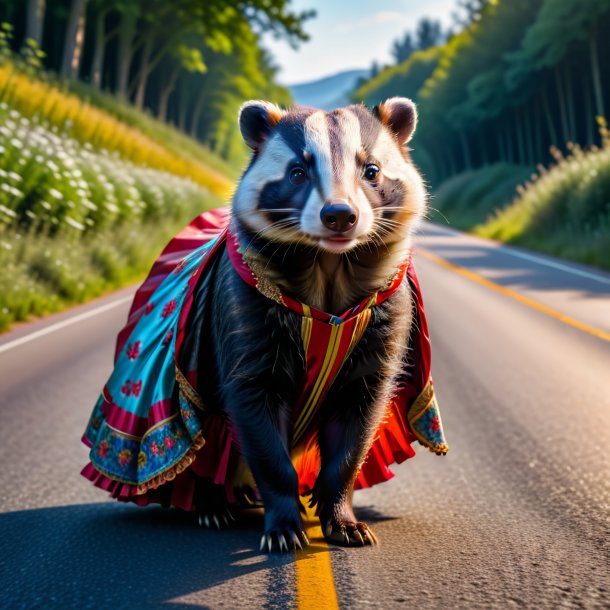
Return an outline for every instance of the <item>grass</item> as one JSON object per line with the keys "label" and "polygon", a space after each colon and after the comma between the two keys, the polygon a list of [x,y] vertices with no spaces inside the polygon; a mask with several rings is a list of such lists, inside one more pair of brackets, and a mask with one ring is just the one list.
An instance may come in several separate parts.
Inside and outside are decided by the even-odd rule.
{"label": "grass", "polygon": [[562,258],[610,270],[610,142],[604,122],[600,121],[604,146],[585,150],[575,145],[569,144],[569,154],[565,157],[557,150],[553,151],[557,163],[549,168],[538,166],[538,173],[531,174],[525,167],[499,164],[463,173],[448,180],[435,193],[433,203],[447,218],[450,224],[482,236],[522,246]]}
{"label": "grass", "polygon": [[61,309],[72,303],[82,302],[135,279],[145,272],[168,239],[194,216],[207,208],[221,204],[222,200],[208,189],[188,179],[150,168],[136,165],[104,150],[95,151],[90,144],[83,144],[47,123],[25,117],[5,103],[0,103],[0,330],[5,330],[14,322]]}
{"label": "grass", "polygon": [[610,270],[610,144],[602,148],[585,151],[576,146],[571,146],[571,154],[565,158],[556,152],[558,163],[548,170],[541,168],[540,175],[519,189],[519,194],[514,201],[500,210],[489,221],[473,228],[476,234],[516,244],[557,256]]}
{"label": "grass", "polygon": [[102,149],[119,154],[121,158],[138,165],[156,169],[189,179],[221,196],[227,196],[232,187],[232,181],[218,170],[210,167],[211,153],[202,149],[197,154],[198,146],[194,141],[185,144],[186,137],[148,117],[135,121],[135,110],[123,111],[123,117],[130,116],[133,124],[146,125],[146,129],[141,130],[118,118],[120,104],[115,104],[115,115],[96,107],[75,94],[70,93],[51,81],[47,82],[25,75],[10,62],[0,67],[0,100],[26,117],[44,121],[82,143],[86,143],[96,149]]}
{"label": "grass", "polygon": [[528,179],[531,173],[526,167],[505,163],[498,163],[459,174],[445,181],[435,193],[432,199],[432,206],[438,208],[446,218],[449,224],[463,230],[469,230],[478,225],[483,224],[493,217],[500,205],[510,202],[517,195],[517,186]]}

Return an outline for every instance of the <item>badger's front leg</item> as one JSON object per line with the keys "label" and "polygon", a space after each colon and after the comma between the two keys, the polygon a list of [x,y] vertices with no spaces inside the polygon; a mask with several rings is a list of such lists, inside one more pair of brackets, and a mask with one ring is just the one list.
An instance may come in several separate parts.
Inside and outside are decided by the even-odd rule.
{"label": "badger's front leg", "polygon": [[298,479],[287,449],[286,425],[290,412],[285,404],[278,404],[269,392],[253,383],[243,383],[226,397],[228,402],[234,406],[231,416],[241,450],[253,475],[264,505],[265,515],[265,532],[261,541],[261,550],[269,550],[276,549],[282,551],[292,548],[299,548],[308,541],[303,529],[298,507]]}
{"label": "badger's front leg", "polygon": [[[253,475],[264,505],[265,515],[265,531],[261,544],[261,550],[299,548],[308,542],[302,526],[298,505],[298,476],[292,464],[288,450],[291,432],[291,406],[294,402],[295,382],[302,374],[303,360],[299,350],[298,335],[300,321],[296,315],[274,304],[237,278],[237,283],[229,281],[226,291],[218,302],[217,353],[221,379],[223,404],[235,431],[240,449]],[[245,316],[243,303],[249,303]]]}
{"label": "badger's front leg", "polygon": [[321,469],[315,484],[312,500],[316,505],[316,511],[319,516],[324,535],[329,542],[346,546],[362,546],[376,543],[375,535],[366,524],[357,520],[353,512],[352,503],[354,483],[359,469],[372,442],[375,432],[383,414],[383,408],[375,398],[379,392],[379,381],[373,378],[362,378],[343,387],[341,391],[329,396],[328,409],[320,425],[319,438],[321,461]]}
{"label": "badger's front leg", "polygon": [[376,309],[368,329],[328,395],[322,410],[318,437],[320,450],[321,466],[312,497],[312,504],[316,504],[323,532],[328,542],[348,546],[362,546],[376,543],[376,537],[366,524],[357,520],[352,509],[352,499],[355,480],[359,470],[373,442],[377,429],[383,418],[405,355],[411,320],[411,298],[405,287],[391,299]]}

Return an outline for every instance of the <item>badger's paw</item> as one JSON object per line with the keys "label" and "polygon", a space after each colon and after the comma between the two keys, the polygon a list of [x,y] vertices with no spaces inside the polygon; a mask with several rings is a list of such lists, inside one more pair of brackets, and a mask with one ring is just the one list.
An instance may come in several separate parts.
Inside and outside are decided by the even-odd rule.
{"label": "badger's paw", "polygon": [[231,512],[226,508],[214,511],[199,511],[197,518],[197,522],[200,527],[205,527],[209,529],[214,529],[221,530],[230,527],[230,524],[235,521],[235,519]]}
{"label": "badger's paw", "polygon": [[260,543],[260,551],[265,552],[270,552],[274,551],[285,552],[300,550],[309,545],[309,541],[304,530],[296,529],[287,529],[280,531],[274,531],[266,532],[262,537]]}
{"label": "badger's paw", "polygon": [[361,522],[332,518],[323,530],[326,541],[330,543],[342,546],[357,546],[374,545],[378,543],[377,538],[365,522]]}

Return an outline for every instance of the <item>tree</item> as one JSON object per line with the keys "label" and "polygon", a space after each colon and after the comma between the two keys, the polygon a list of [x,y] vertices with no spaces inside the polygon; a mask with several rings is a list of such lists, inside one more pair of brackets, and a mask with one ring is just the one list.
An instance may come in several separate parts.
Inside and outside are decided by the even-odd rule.
{"label": "tree", "polygon": [[42,46],[42,36],[44,21],[46,6],[46,0],[27,0],[26,11],[26,25],[25,38],[34,40],[39,48]]}
{"label": "tree", "polygon": [[417,49],[424,50],[438,45],[443,42],[443,36],[442,27],[440,21],[427,18],[423,18],[418,23],[415,35],[415,45]]}
{"label": "tree", "polygon": [[416,49],[411,33],[407,32],[402,39],[398,39],[393,42],[391,53],[396,64],[400,64],[407,60]]}
{"label": "tree", "polygon": [[71,0],[70,9],[65,37],[64,38],[64,50],[60,73],[66,77],[78,76],[84,41],[85,30],[86,8],[88,0]]}

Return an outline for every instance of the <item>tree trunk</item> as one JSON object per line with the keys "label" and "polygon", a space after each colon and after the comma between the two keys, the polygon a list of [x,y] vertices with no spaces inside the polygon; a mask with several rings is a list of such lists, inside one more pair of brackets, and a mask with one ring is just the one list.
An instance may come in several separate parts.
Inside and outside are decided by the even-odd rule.
{"label": "tree trunk", "polygon": [[525,139],[527,155],[527,160],[528,164],[535,164],[535,156],[533,142],[533,131],[530,112],[528,108],[524,108],[522,112],[524,119],[522,122],[525,135]]}
{"label": "tree trunk", "polygon": [[26,12],[27,16],[25,38],[28,39],[32,39],[37,43],[38,47],[42,47],[42,39],[46,2],[45,0],[27,0]]}
{"label": "tree trunk", "polygon": [[469,170],[472,168],[472,164],[470,154],[467,137],[461,129],[459,135],[463,153],[464,157],[465,170]]}
{"label": "tree trunk", "polygon": [[515,109],[514,116],[516,126],[517,144],[518,156],[517,154],[519,164],[527,164],[523,134],[522,124],[519,118],[518,112]]}
{"label": "tree trunk", "polygon": [[125,13],[122,17],[119,32],[116,73],[117,77],[115,90],[118,98],[124,101],[127,101],[127,92],[130,69],[133,57],[133,40],[135,33],[135,28],[137,19],[136,16],[130,13]]}
{"label": "tree trunk", "polygon": [[553,146],[557,146],[559,142],[558,143],[557,133],[554,126],[553,120],[553,116],[548,98],[548,90],[544,86],[542,98],[543,110],[544,115],[547,122],[547,128],[549,133],[550,143]]}
{"label": "tree trunk", "polygon": [[568,66],[565,67],[565,76],[564,80],[565,82],[568,116],[570,131],[570,139],[574,142],[578,141],[578,136],[576,126],[576,121],[574,107],[574,89],[572,85],[572,80],[570,71]]}
{"label": "tree trunk", "polygon": [[174,69],[165,86],[162,90],[159,99],[158,111],[157,116],[160,120],[165,121],[167,120],[167,114],[169,99],[174,89],[182,66],[179,64]]}
{"label": "tree trunk", "polygon": [[567,106],[565,92],[561,82],[559,67],[555,66],[554,73],[559,105],[561,122],[564,144],[570,139],[567,112]]}
{"label": "tree trunk", "polygon": [[154,39],[153,37],[149,37],[144,44],[141,57],[140,68],[137,79],[138,78],[135,98],[134,102],[137,108],[142,109],[144,105],[147,83],[150,72],[150,57],[152,52]]}
{"label": "tree trunk", "polygon": [[534,118],[534,122],[535,128],[534,127],[535,143],[535,156],[536,154],[535,162],[542,162],[544,155],[542,147],[542,138],[541,121],[541,117],[537,115],[541,111],[541,107],[539,102],[534,104],[537,114]]}
{"label": "tree trunk", "polygon": [[91,72],[92,85],[101,90],[103,78],[104,60],[105,51],[107,40],[105,30],[105,21],[107,13],[104,9],[99,11],[96,20],[96,30],[94,51]]}
{"label": "tree trunk", "polygon": [[484,138],[481,127],[477,130],[477,134],[479,153],[479,166],[484,166],[488,164]]}
{"label": "tree trunk", "polygon": [[595,113],[593,107],[593,102],[588,80],[587,76],[583,74],[583,89],[582,87],[585,105],[584,119],[586,124],[586,146],[591,146],[594,142],[594,134],[593,130]]}
{"label": "tree trunk", "polygon": [[499,161],[505,161],[507,158],[507,153],[506,149],[503,135],[503,131],[500,124],[498,122],[497,127],[494,131],[495,131],[497,141],[496,145],[498,154],[497,159]]}
{"label": "tree trunk", "polygon": [[591,62],[592,75],[595,103],[595,111],[598,116],[604,116],[604,104],[600,72],[597,39],[597,33],[594,29],[589,38],[589,47]]}
{"label": "tree trunk", "polygon": [[72,0],[65,37],[63,58],[61,68],[61,72],[62,76],[69,77],[78,76],[78,72],[82,55],[85,32],[86,5],[88,0]]}
{"label": "tree trunk", "polygon": [[187,122],[188,102],[188,98],[184,91],[181,91],[179,108],[178,125],[178,129],[183,132],[185,132],[186,122]]}
{"label": "tree trunk", "polygon": [[204,103],[204,96],[201,94],[196,103],[192,114],[189,132],[191,137],[197,139],[200,118]]}

